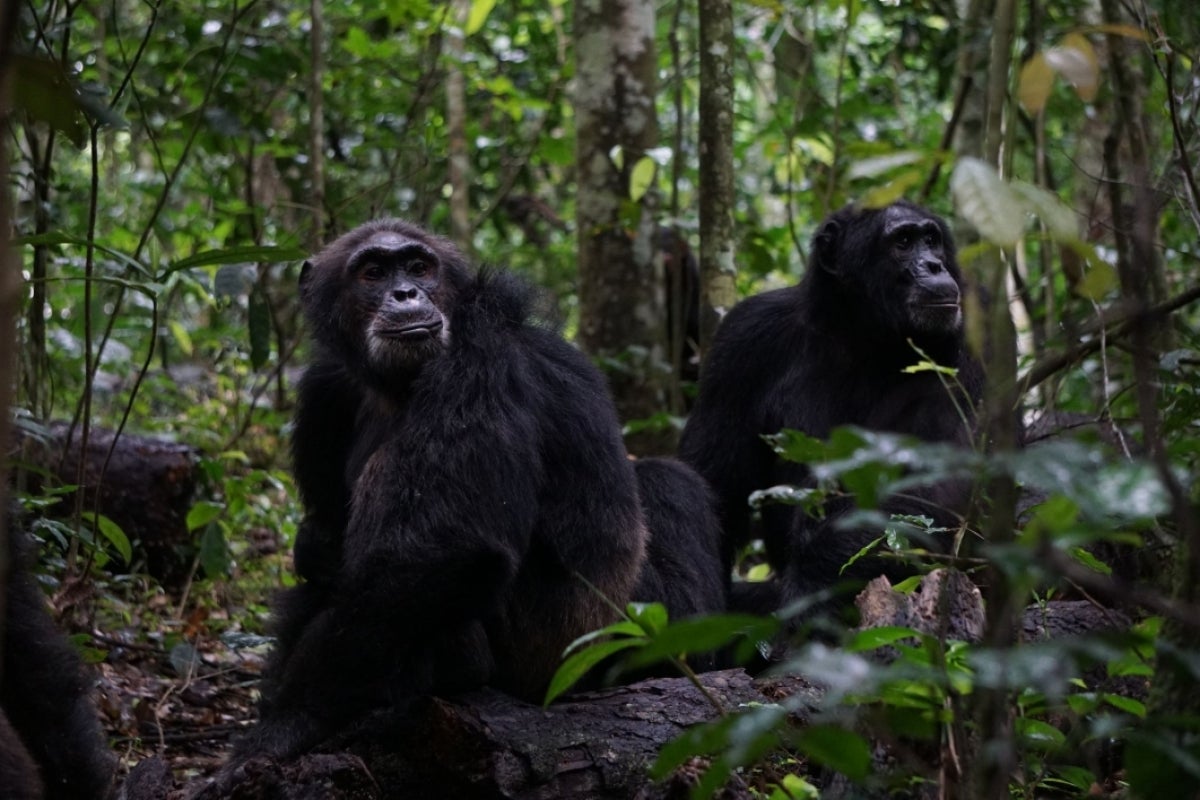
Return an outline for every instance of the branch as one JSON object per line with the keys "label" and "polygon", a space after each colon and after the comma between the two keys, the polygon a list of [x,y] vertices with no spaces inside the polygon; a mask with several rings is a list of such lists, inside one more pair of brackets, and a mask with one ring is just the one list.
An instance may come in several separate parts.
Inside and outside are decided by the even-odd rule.
{"label": "branch", "polygon": [[1075,561],[1062,551],[1046,545],[1040,552],[1050,569],[1092,594],[1096,595],[1112,606],[1133,605],[1170,619],[1187,628],[1200,632],[1200,607],[1168,598],[1160,592],[1145,588],[1137,584],[1113,578],[1094,571]]}
{"label": "branch", "polygon": [[[1150,309],[1141,310],[1119,303],[1106,309],[1098,319],[1083,327],[1081,335],[1095,334],[1106,330],[1108,339],[1126,336],[1136,324],[1167,315],[1200,299],[1200,286],[1194,286]],[[1022,395],[1058,372],[1074,364],[1083,358],[1100,349],[1102,339],[1096,338],[1088,341],[1081,342],[1061,352],[1048,355],[1036,361],[1018,382]]]}

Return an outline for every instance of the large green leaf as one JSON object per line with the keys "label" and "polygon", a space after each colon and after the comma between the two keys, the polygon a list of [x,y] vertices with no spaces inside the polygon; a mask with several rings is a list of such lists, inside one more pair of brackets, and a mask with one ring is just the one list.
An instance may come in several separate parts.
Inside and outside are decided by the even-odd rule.
{"label": "large green leaf", "polygon": [[182,270],[217,265],[245,263],[275,263],[301,260],[309,255],[307,251],[296,247],[278,246],[259,246],[249,245],[207,250],[198,253],[194,255],[173,261],[167,269],[168,274]]}
{"label": "large green leaf", "polygon": [[249,296],[248,313],[248,329],[251,363],[255,369],[260,369],[269,361],[271,350],[272,327],[271,320],[271,308],[261,284],[256,283]]}
{"label": "large green leaf", "polygon": [[82,517],[95,531],[115,549],[125,564],[130,564],[132,560],[132,548],[129,538],[120,526],[109,517],[89,511],[84,511]]}
{"label": "large green leaf", "polygon": [[623,638],[599,642],[574,654],[565,660],[553,676],[543,701],[544,705],[548,705],[573,686],[602,661],[623,650],[641,645],[644,640],[633,638]]}
{"label": "large green leaf", "polygon": [[1025,209],[1013,190],[996,172],[990,165],[979,159],[964,156],[956,165],[950,181],[951,190],[959,213],[986,239],[996,245],[1003,247],[1015,246],[1024,234],[1027,220]]}

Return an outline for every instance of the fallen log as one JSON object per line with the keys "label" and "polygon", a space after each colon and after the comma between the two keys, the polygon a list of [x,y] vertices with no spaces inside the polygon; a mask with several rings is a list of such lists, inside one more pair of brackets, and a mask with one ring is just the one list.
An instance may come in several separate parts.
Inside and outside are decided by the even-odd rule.
{"label": "fallen log", "polygon": [[[662,747],[691,727],[753,704],[793,699],[793,724],[803,726],[822,700],[824,691],[800,676],[753,677],[739,669],[700,674],[703,692],[685,678],[662,678],[569,697],[544,709],[486,688],[451,699],[426,698],[403,714],[381,709],[312,752],[284,762],[258,757],[217,778],[203,778],[182,785],[174,781],[160,758],[142,762],[130,775],[120,796],[124,800],[372,800],[395,797],[447,797],[481,800],[683,800],[708,766],[703,758],[694,759],[663,780],[654,781],[648,772]],[[950,638],[977,641],[983,626],[982,597],[966,576],[951,570],[928,575],[918,592],[897,594],[883,578],[873,582],[858,599],[864,626],[899,625]],[[1025,641],[1124,627],[1129,620],[1084,603],[1054,603],[1030,608],[1025,615]],[[757,795],[737,776],[717,795],[724,800],[748,800]],[[877,743],[879,774],[895,769],[895,754]],[[835,775],[820,774],[832,796],[852,789]],[[894,648],[881,648],[873,656],[886,662],[895,656]]]}
{"label": "fallen log", "polygon": [[[130,775],[120,796],[127,800],[246,800],[270,797],[279,800],[362,800],[395,797],[452,797],[467,800],[683,800],[703,767],[683,768],[660,783],[651,779],[648,771],[660,749],[690,726],[716,718],[721,713],[699,689],[684,678],[666,678],[577,695],[543,709],[492,690],[477,691],[452,700],[429,698],[407,716],[379,711],[311,753],[283,763],[257,757],[220,779],[203,779],[181,787],[173,782],[158,758],[142,762]],[[745,704],[777,701],[782,693],[801,694],[815,704],[821,692],[799,678],[758,682],[739,669],[702,674],[699,681],[724,710],[734,711]],[[754,795],[737,779],[722,792],[724,800],[748,800]]]}
{"label": "fallen log", "polygon": [[[25,488],[34,493],[63,486],[81,486],[84,511],[99,511],[118,525],[135,548],[135,556],[145,559],[146,571],[167,586],[175,586],[186,580],[191,561],[180,553],[181,547],[191,541],[186,521],[197,488],[199,454],[192,446],[124,432],[118,439],[114,430],[91,428],[86,447],[81,449],[81,432],[60,421],[35,430],[16,428],[16,465],[26,467]],[[68,517],[74,510],[78,490],[64,496],[46,512],[57,517]]]}

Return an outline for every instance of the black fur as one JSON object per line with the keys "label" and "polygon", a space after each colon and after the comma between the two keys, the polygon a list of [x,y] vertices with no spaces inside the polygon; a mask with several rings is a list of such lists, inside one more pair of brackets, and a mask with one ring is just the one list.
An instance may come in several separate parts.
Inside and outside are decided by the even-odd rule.
{"label": "black fur", "polygon": [[[276,608],[278,643],[264,682],[261,724],[238,746],[239,755],[289,755],[309,747],[370,707],[487,684],[539,701],[567,643],[613,620],[614,612],[600,592],[619,607],[635,597],[635,582],[682,614],[721,606],[719,559],[681,557],[685,567],[646,567],[647,533],[634,466],[627,456],[604,378],[582,354],[532,316],[538,297],[522,280],[502,270],[473,273],[450,242],[394,219],[361,226],[329,246],[311,262],[302,278],[304,308],[316,344],[316,355],[301,384],[293,438],[295,472],[307,513],[296,543],[296,567],[306,582],[285,594]],[[445,316],[441,346],[422,338],[420,362],[389,354],[385,370],[370,355],[371,331],[382,317],[435,319],[437,311]],[[349,265],[363,249],[378,248],[400,276],[408,268],[411,248],[437,267],[410,281],[399,276],[375,297]],[[664,524],[650,551],[689,547],[687,529]],[[698,540],[715,536],[715,516],[697,501],[690,511]],[[672,485],[695,496],[704,484],[680,464]],[[692,593],[668,588],[675,580],[713,581]],[[669,485],[645,472],[642,490],[652,495]]]}
{"label": "black fur", "polygon": [[634,600],[651,600],[663,603],[674,620],[722,609],[728,588],[728,571],[724,569],[720,554],[720,527],[715,512],[715,502],[707,483],[689,466],[677,460],[665,458],[643,458],[634,462],[649,537],[646,560],[634,595]]}
{"label": "black fur", "polygon": [[[960,311],[948,307],[966,291],[946,222],[918,207],[904,202],[876,210],[845,209],[826,219],[814,237],[809,267],[800,284],[751,297],[734,307],[720,325],[702,371],[699,395],[682,437],[680,454],[710,482],[718,497],[727,561],[753,536],[763,537],[769,562],[783,575],[782,600],[794,599],[835,584],[842,564],[880,534],[875,530],[838,530],[838,519],[854,507],[851,500],[830,503],[822,521],[788,506],[769,506],[755,529],[747,499],[753,491],[780,484],[804,484],[808,479],[804,466],[781,462],[760,437],[789,427],[821,439],[841,425],[914,435],[928,441],[967,443],[972,435],[973,414],[984,384],[981,367],[967,350]],[[948,526],[957,520],[951,509],[962,504],[963,486],[946,484],[918,491],[916,500],[889,499],[883,506],[884,513],[923,513]],[[963,391],[948,392],[933,372],[906,374],[902,369],[920,360],[909,340],[940,364],[957,368]],[[847,577],[865,579],[889,570],[881,560],[858,560]],[[766,596],[755,592],[753,606],[760,606]]]}
{"label": "black fur", "polygon": [[0,678],[0,796],[35,797],[47,800],[96,800],[108,796],[114,776],[115,756],[107,749],[95,707],[90,696],[91,681],[77,652],[54,625],[46,607],[46,599],[29,570],[30,549],[26,532],[11,526],[8,532],[10,568],[7,578],[6,605],[3,629],[2,674]]}

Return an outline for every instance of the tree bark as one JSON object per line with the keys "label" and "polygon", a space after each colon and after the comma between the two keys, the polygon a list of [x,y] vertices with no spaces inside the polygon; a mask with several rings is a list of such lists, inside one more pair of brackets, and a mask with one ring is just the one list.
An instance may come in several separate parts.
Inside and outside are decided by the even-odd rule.
{"label": "tree bark", "polygon": [[325,169],[324,154],[325,142],[323,93],[324,69],[324,35],[323,0],[310,0],[311,31],[311,65],[309,79],[309,158],[310,176],[309,201],[311,208],[312,226],[308,240],[310,250],[315,253],[325,240]]}
{"label": "tree bark", "polygon": [[[986,323],[983,357],[988,383],[983,412],[983,440],[998,453],[1016,451],[1018,444],[1017,420],[1016,333],[1009,306],[1007,259],[998,249],[990,249],[980,260],[980,278],[992,300],[982,313]],[[973,706],[980,733],[977,757],[969,759],[975,798],[999,800],[1009,797],[1009,779],[1018,764],[1010,693],[1002,688],[982,688]],[[996,0],[993,9],[991,45],[987,76],[983,138],[984,157],[1003,176],[1010,176],[1005,161],[1011,159],[1011,147],[1003,147],[1005,134],[1012,124],[1010,81],[1017,10],[1015,0]],[[1020,630],[1020,614],[1026,603],[1026,588],[1012,581],[1001,567],[990,563],[985,575],[989,598],[983,646],[998,649],[1014,646]],[[987,481],[988,499],[984,538],[991,546],[1001,546],[1013,540],[1017,491],[1013,477],[1001,473]]]}
{"label": "tree bark", "polygon": [[[16,338],[15,321],[19,299],[19,268],[11,247],[11,215],[9,173],[9,148],[4,146],[0,148],[0,410],[0,443],[9,441],[13,379],[16,362]],[[0,130],[9,130],[11,101],[10,74],[12,47],[15,37],[20,5],[16,0],[8,0],[0,6]],[[4,640],[9,567],[8,514],[0,514],[0,641]],[[8,458],[0,462],[0,508],[6,508],[8,489]],[[0,656],[0,678],[3,673],[3,660]]]}
{"label": "tree bark", "polygon": [[[619,414],[624,422],[649,418],[665,407],[666,325],[664,280],[655,247],[657,193],[651,188],[639,197],[631,196],[631,174],[659,138],[655,107],[657,66],[654,6],[649,0],[595,0],[575,4],[577,74],[575,96],[578,185],[577,215],[580,313],[579,342],[606,367]],[[649,432],[627,438],[629,448],[640,455],[663,450],[665,443],[663,435]]]}
{"label": "tree bark", "polygon": [[720,320],[736,302],[736,273],[734,227],[733,142],[734,89],[733,74],[734,40],[732,3],[728,0],[700,0],[698,13],[700,33],[699,154],[699,199],[701,294],[700,327],[701,353],[705,353]]}
{"label": "tree bark", "polygon": [[[719,712],[697,688],[684,678],[665,678],[579,695],[543,709],[488,689],[474,692],[451,701],[432,697],[406,717],[382,711],[308,755],[282,763],[263,758],[250,761],[221,784],[202,780],[177,788],[157,758],[141,763],[131,774],[123,790],[127,800],[253,798],[342,800],[393,797],[451,797],[469,800],[683,800],[702,765],[682,770],[658,783],[647,772],[662,747],[692,725],[717,718]],[[799,677],[757,682],[740,669],[702,674],[699,678],[709,694],[730,712],[747,703],[777,702],[784,695],[798,695],[815,705],[822,692]],[[718,795],[725,800],[749,800],[754,795],[736,778]]]}
{"label": "tree bark", "polygon": [[449,200],[450,222],[450,237],[465,252],[471,252],[471,229],[469,193],[470,161],[466,132],[466,113],[465,80],[462,69],[465,47],[464,28],[470,9],[470,3],[463,0],[453,0],[451,6],[452,24],[447,36],[446,117],[448,140],[448,179],[451,191]]}
{"label": "tree bark", "polygon": [[[1132,364],[1143,442],[1172,501],[1172,515],[1179,542],[1172,575],[1165,576],[1177,604],[1194,605],[1200,602],[1200,528],[1189,489],[1180,482],[1162,436],[1157,366],[1160,353],[1170,342],[1164,318],[1145,313],[1166,295],[1162,262],[1158,254],[1159,203],[1155,195],[1148,146],[1150,137],[1143,101],[1143,86],[1128,58],[1132,40],[1111,32],[1107,37],[1109,69],[1112,76],[1116,119],[1105,144],[1105,173],[1114,223],[1113,231],[1122,296],[1137,314],[1131,323]],[[1165,618],[1161,631],[1162,640],[1171,644],[1159,651],[1148,709],[1151,719],[1182,719],[1200,714],[1200,695],[1195,690],[1195,679],[1180,661],[1200,649],[1200,639],[1195,630],[1172,617]],[[1130,780],[1137,792],[1149,795],[1168,792],[1188,778],[1175,759],[1152,758],[1152,775],[1131,755]],[[1182,726],[1174,729],[1165,724],[1158,735],[1182,752],[1196,753],[1195,737]],[[1116,0],[1100,0],[1104,21],[1110,25],[1128,24]]]}
{"label": "tree bark", "polygon": [[67,517],[77,502],[86,512],[95,510],[115,522],[135,546],[135,553],[146,560],[146,571],[168,587],[179,586],[188,577],[191,565],[179,555],[178,547],[191,541],[186,519],[199,481],[199,453],[187,445],[126,433],[117,438],[115,430],[92,428],[82,455],[78,431],[68,441],[69,427],[65,422],[49,425],[45,440],[19,431],[14,438],[19,445],[21,462],[40,468],[28,476],[28,486],[34,492],[74,483],[83,489],[61,497],[59,504],[47,510],[51,515]]}

